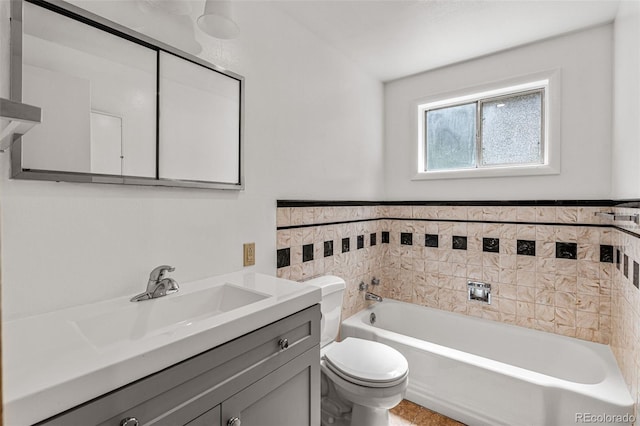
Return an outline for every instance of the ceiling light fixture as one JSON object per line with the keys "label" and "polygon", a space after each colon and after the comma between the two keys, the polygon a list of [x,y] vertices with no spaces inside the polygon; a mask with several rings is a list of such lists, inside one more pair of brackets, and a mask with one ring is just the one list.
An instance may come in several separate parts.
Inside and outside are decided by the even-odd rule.
{"label": "ceiling light fixture", "polygon": [[237,37],[239,33],[239,28],[233,17],[232,3],[228,0],[206,0],[203,15],[198,18],[197,23],[199,28],[210,36],[221,39],[231,39]]}

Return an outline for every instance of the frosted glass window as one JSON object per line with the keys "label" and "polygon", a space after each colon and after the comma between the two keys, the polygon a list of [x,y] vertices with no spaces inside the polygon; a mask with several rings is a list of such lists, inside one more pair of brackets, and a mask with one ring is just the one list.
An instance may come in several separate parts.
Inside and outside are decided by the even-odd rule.
{"label": "frosted glass window", "polygon": [[542,164],[542,92],[535,92],[486,102],[482,102],[482,165],[535,164]]}
{"label": "frosted glass window", "polygon": [[424,163],[420,163],[426,172],[530,165],[534,166],[544,164],[544,124],[544,99],[546,87],[534,87],[527,90],[494,92],[490,93],[466,96],[458,102],[454,99],[435,102],[432,108],[423,106],[424,154]]}
{"label": "frosted glass window", "polygon": [[427,137],[426,162],[428,170],[440,170],[473,168],[476,164],[476,103],[467,104],[427,111],[426,116],[426,131]]}

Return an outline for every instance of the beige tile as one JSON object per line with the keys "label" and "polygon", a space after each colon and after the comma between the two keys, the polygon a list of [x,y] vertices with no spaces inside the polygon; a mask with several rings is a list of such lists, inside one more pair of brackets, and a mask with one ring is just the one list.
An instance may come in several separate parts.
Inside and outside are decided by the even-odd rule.
{"label": "beige tile", "polygon": [[277,232],[277,249],[287,248],[291,246],[291,231],[289,230],[280,230],[278,231]]}
{"label": "beige tile", "polygon": [[490,283],[497,282],[499,281],[500,273],[500,268],[498,267],[487,266],[483,266],[483,280],[484,280]]}
{"label": "beige tile", "polygon": [[290,267],[284,267],[282,268],[278,268],[276,274],[278,278],[289,279],[290,279]]}
{"label": "beige tile", "polygon": [[536,260],[536,271],[542,273],[556,273],[556,269],[557,261],[555,258],[551,258],[537,257]]}
{"label": "beige tile", "polygon": [[570,259],[555,259],[556,271],[557,274],[562,275],[577,276],[577,261]]}
{"label": "beige tile", "polygon": [[499,274],[499,281],[500,283],[511,284],[515,285],[517,282],[517,272],[516,270],[501,268]]}
{"label": "beige tile", "polygon": [[556,211],[556,218],[559,223],[577,223],[578,219],[578,207],[559,207]]}
{"label": "beige tile", "polygon": [[483,207],[471,206],[467,208],[467,216],[468,220],[483,220]]}
{"label": "beige tile", "polygon": [[601,211],[608,211],[604,208],[592,207],[578,207],[577,212],[578,217],[577,219],[579,223],[591,224],[596,223],[600,223],[599,218],[595,214],[596,212]]}
{"label": "beige tile", "polygon": [[561,292],[557,291],[555,295],[555,306],[561,308],[576,309],[576,295],[573,293],[569,293]]}
{"label": "beige tile", "polygon": [[556,324],[568,327],[575,327],[576,321],[576,311],[572,309],[565,308],[559,307],[555,308],[554,316]]}
{"label": "beige tile", "polygon": [[557,275],[555,279],[555,287],[556,291],[568,293],[575,293],[577,290],[577,276],[573,276]]}
{"label": "beige tile", "polygon": [[553,321],[549,321],[541,320],[536,318],[535,325],[535,329],[538,330],[551,333],[555,332],[555,324]]}
{"label": "beige tile", "polygon": [[544,305],[551,306],[555,305],[555,292],[552,290],[543,289],[535,288],[535,303]]}
{"label": "beige tile", "polygon": [[536,283],[536,274],[532,272],[523,270],[518,270],[517,273],[517,286],[535,287]]}
{"label": "beige tile", "polygon": [[483,220],[488,221],[496,221],[500,220],[500,208],[496,206],[484,206],[483,209]]}
{"label": "beige tile", "polygon": [[592,330],[598,330],[599,321],[598,320],[598,316],[596,313],[577,311],[576,314],[576,326],[578,329],[582,328]]}
{"label": "beige tile", "polygon": [[418,219],[437,219],[437,210],[435,206],[412,206],[412,217]]}
{"label": "beige tile", "polygon": [[588,261],[593,262],[599,262],[599,245],[590,243],[578,243],[577,252],[577,256],[578,260]]}
{"label": "beige tile", "polygon": [[536,256],[546,258],[555,258],[555,251],[556,247],[555,242],[540,240],[536,241]]}
{"label": "beige tile", "polygon": [[504,221],[512,222],[517,220],[517,207],[501,207],[499,211],[499,220]]}
{"label": "beige tile", "polygon": [[[543,305],[535,304],[535,311],[536,319],[538,320],[550,322],[554,321],[555,317],[555,308],[552,306]],[[553,332],[553,329],[548,331]]]}
{"label": "beige tile", "polygon": [[521,301],[516,301],[516,318],[528,318],[532,319],[535,318],[535,305],[532,303]]}
{"label": "beige tile", "polygon": [[276,225],[279,227],[286,226],[290,226],[291,222],[291,208],[277,208],[276,213],[277,211],[276,218]]}
{"label": "beige tile", "polygon": [[518,302],[534,302],[535,300],[535,288],[533,287],[526,287],[519,285],[517,287],[517,298]]}
{"label": "beige tile", "polygon": [[596,295],[600,295],[600,289],[599,280],[581,277],[578,277],[576,289],[577,294]]}
{"label": "beige tile", "polygon": [[514,300],[506,299],[502,297],[501,296],[499,300],[500,302],[500,311],[505,314],[515,315],[517,310],[516,305],[517,307],[517,302]]}
{"label": "beige tile", "polygon": [[569,337],[575,337],[576,335],[576,330],[575,326],[570,326],[556,323],[555,326],[555,332],[558,334]]}
{"label": "beige tile", "polygon": [[536,238],[536,226],[532,225],[517,225],[516,228],[516,235],[517,239],[530,240],[535,240]]}
{"label": "beige tile", "polygon": [[586,227],[577,227],[577,239],[579,243],[585,243],[598,244],[600,239],[600,234],[598,228]]}
{"label": "beige tile", "polygon": [[577,227],[571,226],[555,226],[554,228],[555,236],[554,241],[569,242],[573,243],[577,242]]}
{"label": "beige tile", "polygon": [[536,270],[536,258],[531,256],[518,256],[517,258],[516,265],[518,270],[521,271],[526,271],[535,272]]}
{"label": "beige tile", "polygon": [[576,298],[576,306],[578,311],[582,311],[586,312],[597,313],[599,312],[599,296],[588,295],[584,294],[579,294]]}
{"label": "beige tile", "polygon": [[536,212],[535,207],[516,207],[516,218],[518,222],[536,222]]}
{"label": "beige tile", "polygon": [[583,260],[578,260],[577,271],[578,277],[591,279],[592,280],[599,280],[600,276],[600,266],[599,262],[595,262]]}
{"label": "beige tile", "polygon": [[514,284],[508,284],[500,283],[500,298],[503,299],[507,299],[516,300],[518,297],[518,288],[519,287]]}
{"label": "beige tile", "polygon": [[556,223],[556,207],[536,207],[536,222],[547,223]]}
{"label": "beige tile", "polygon": [[556,275],[552,273],[545,273],[537,272],[536,277],[535,287],[538,289],[548,290],[555,291],[555,285]]}

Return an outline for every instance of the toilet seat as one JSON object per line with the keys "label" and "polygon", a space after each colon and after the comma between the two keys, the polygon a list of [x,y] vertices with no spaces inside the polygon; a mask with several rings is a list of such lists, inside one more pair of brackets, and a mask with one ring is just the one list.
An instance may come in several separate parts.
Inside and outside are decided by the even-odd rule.
{"label": "toilet seat", "polygon": [[408,374],[408,364],[406,358],[395,349],[381,343],[357,338],[347,338],[341,342],[334,343],[325,353],[323,357],[328,368],[337,375],[346,381],[366,387],[377,387],[381,388],[392,387],[405,381]]}

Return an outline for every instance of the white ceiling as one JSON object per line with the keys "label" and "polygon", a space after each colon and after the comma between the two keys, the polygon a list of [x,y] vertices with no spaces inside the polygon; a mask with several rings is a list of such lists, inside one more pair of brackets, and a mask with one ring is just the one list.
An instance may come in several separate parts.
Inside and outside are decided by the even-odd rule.
{"label": "white ceiling", "polygon": [[[265,2],[277,8],[355,62],[362,69],[381,81],[388,81],[573,31],[613,21],[620,1],[640,1],[635,0],[369,0],[231,0],[244,5],[236,12],[250,13],[253,1]],[[89,10],[194,54],[201,52],[201,45],[197,40],[194,21],[202,12],[205,0],[67,0]],[[242,18],[240,28],[242,38]]]}
{"label": "white ceiling", "polygon": [[613,21],[618,7],[618,0],[583,1],[579,0],[519,1],[514,0],[295,0],[275,2],[280,9],[355,62],[369,73],[383,82],[492,53],[524,44],[592,26]]}

